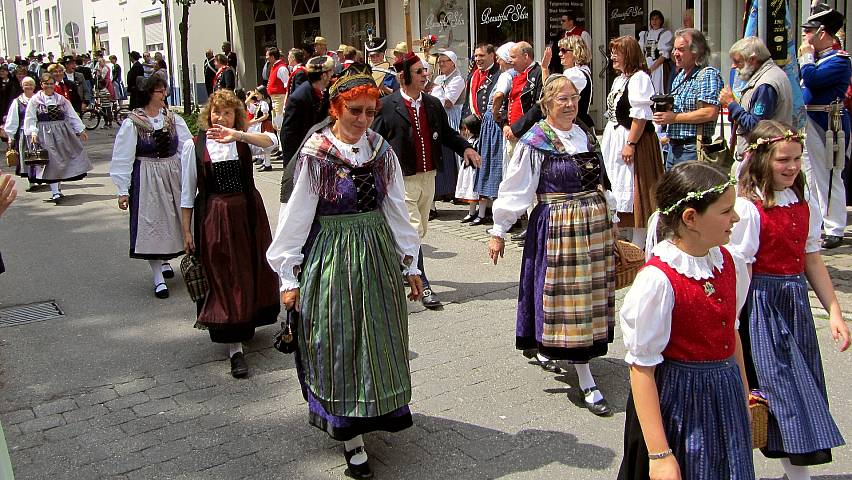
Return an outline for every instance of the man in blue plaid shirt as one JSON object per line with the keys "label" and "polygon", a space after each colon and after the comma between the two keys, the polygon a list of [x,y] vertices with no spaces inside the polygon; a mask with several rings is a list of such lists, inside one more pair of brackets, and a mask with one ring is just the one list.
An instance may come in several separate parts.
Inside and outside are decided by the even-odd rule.
{"label": "man in blue plaid shirt", "polygon": [[671,151],[666,160],[666,170],[681,162],[697,159],[696,136],[701,135],[705,143],[711,142],[715,131],[716,121],[719,115],[719,94],[724,85],[719,71],[708,65],[710,50],[704,35],[698,29],[684,28],[675,33],[673,55],[676,66],[681,70],[673,81],[671,93],[674,98],[674,106],[672,111],[654,113],[653,119],[655,123],[667,126]]}

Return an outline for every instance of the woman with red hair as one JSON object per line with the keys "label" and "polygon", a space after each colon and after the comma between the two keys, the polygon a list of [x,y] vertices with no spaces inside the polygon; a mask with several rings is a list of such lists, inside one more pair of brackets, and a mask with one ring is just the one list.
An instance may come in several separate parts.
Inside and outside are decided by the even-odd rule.
{"label": "woman with red hair", "polygon": [[402,275],[406,275],[411,288],[408,298],[415,301],[423,294],[419,271],[413,263],[420,248],[419,236],[410,224],[405,204],[403,177],[395,154],[383,137],[368,129],[379,107],[379,92],[366,66],[354,64],[329,88],[331,124],[310,136],[299,152],[292,195],[281,208],[277,231],[266,256],[281,280],[281,300],[286,309],[301,312],[296,327],[297,342],[296,363],[303,394],[308,403],[310,423],[344,444],[344,453],[351,477],[368,479],[372,474],[361,434],[378,430],[396,432],[413,425],[408,405],[412,394],[408,356],[407,309]]}

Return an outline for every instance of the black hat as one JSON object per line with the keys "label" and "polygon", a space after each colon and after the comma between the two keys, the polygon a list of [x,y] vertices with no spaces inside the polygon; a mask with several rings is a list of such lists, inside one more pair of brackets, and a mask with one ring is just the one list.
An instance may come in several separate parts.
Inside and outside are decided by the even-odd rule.
{"label": "black hat", "polygon": [[397,72],[401,72],[405,71],[413,65],[421,61],[421,58],[412,52],[408,52],[399,60],[393,64],[394,68]]}
{"label": "black hat", "polygon": [[307,62],[305,66],[306,70],[310,73],[321,73],[331,71],[334,67],[335,63],[333,59],[325,54],[321,56],[313,57]]}
{"label": "black hat", "polygon": [[813,29],[822,26],[827,33],[834,36],[843,26],[845,22],[845,17],[839,12],[831,8],[826,3],[820,3],[813,6],[811,10],[811,14],[801,26],[803,28]]}
{"label": "black hat", "polygon": [[372,37],[365,42],[365,50],[369,53],[380,51],[384,50],[386,46],[386,39],[379,37]]}

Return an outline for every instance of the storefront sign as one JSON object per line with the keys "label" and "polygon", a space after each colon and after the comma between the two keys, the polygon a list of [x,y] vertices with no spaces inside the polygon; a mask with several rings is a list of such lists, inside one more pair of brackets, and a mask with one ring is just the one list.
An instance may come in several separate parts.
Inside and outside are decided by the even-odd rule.
{"label": "storefront sign", "polygon": [[545,0],[545,5],[547,36],[548,39],[554,39],[561,38],[563,34],[563,27],[561,21],[562,15],[571,14],[576,18],[574,24],[586,28],[585,13],[585,0]]}
{"label": "storefront sign", "polygon": [[516,0],[510,4],[500,0],[477,0],[475,5],[476,33],[476,41],[485,41],[497,46],[507,41],[522,41],[533,42],[533,0]]}

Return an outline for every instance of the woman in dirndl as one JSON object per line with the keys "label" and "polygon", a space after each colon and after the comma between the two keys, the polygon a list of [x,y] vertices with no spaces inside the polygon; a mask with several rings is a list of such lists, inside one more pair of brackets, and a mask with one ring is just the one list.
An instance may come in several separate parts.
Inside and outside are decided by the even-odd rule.
{"label": "woman in dirndl", "polygon": [[11,104],[7,113],[5,123],[3,127],[9,142],[9,148],[17,151],[19,155],[19,159],[16,167],[16,174],[21,177],[28,179],[29,183],[27,191],[31,191],[41,177],[44,169],[43,165],[25,165],[23,156],[26,146],[27,139],[24,133],[24,121],[27,105],[29,101],[35,93],[36,81],[30,77],[25,77],[21,82],[23,93],[16,98]]}
{"label": "woman in dirndl", "polygon": [[613,68],[622,73],[614,81],[607,99],[607,122],[601,143],[607,175],[611,181],[621,233],[634,244],[644,247],[647,219],[656,208],[652,191],[654,185],[663,173],[662,151],[652,123],[651,97],[655,92],[650,77],[646,72],[645,60],[637,42],[632,36],[622,36],[611,41],[609,46]]}
{"label": "woman in dirndl", "polygon": [[51,191],[51,201],[58,203],[64,195],[61,191],[61,182],[82,180],[93,167],[81,141],[86,141],[88,137],[84,125],[68,100],[54,91],[55,81],[51,74],[46,73],[41,76],[42,91],[35,93],[27,104],[24,123],[24,132],[29,138],[29,148],[42,148],[48,152],[48,162],[45,166],[41,178],[36,182],[49,184]]}
{"label": "woman in dirndl", "polygon": [[[448,50],[438,53],[437,63],[440,74],[435,77],[434,84],[429,93],[439,99],[446,112],[449,124],[454,129],[458,131],[465,98],[464,94],[466,86],[465,79],[457,68],[457,55],[453,52]],[[443,159],[437,174],[435,182],[435,199],[453,200],[455,193],[461,160],[451,148],[442,147]],[[432,210],[435,211],[437,207],[433,206]]]}
{"label": "woman in dirndl", "polygon": [[165,82],[159,77],[151,77],[146,83],[142,96],[145,106],[131,112],[123,122],[115,138],[113,155],[109,170],[111,178],[117,189],[118,205],[121,210],[130,210],[130,257],[147,260],[153,273],[154,296],[163,299],[170,295],[165,281],[176,276],[168,261],[184,253],[181,206],[181,166],[178,148],[193,137],[184,120],[166,108],[165,98],[168,93]]}
{"label": "woman in dirndl", "polygon": [[828,272],[820,254],[821,214],[815,200],[808,194],[801,166],[803,138],[790,127],[775,121],[764,120],[750,133],[745,165],[740,175],[739,196],[736,207],[741,220],[734,227],[730,247],[751,264],[752,278],[748,301],[742,313],[740,331],[743,340],[749,384],[752,389],[758,389],[766,398],[770,412],[767,445],[761,449],[766,458],[780,458],[788,479],[809,478],[808,466],[832,462],[832,449],[844,445],[844,440],[830,412],[818,340],[808,295],[808,282],[828,313],[830,333],[840,342],[840,352],[850,346],[849,333]]}
{"label": "woman in dirndl", "polygon": [[577,119],[584,123],[587,128],[594,129],[596,125],[588,111],[593,99],[593,84],[590,66],[591,60],[590,48],[580,36],[573,35],[558,40],[560,63],[564,67],[563,74],[573,82],[580,93],[581,97],[578,107]]}
{"label": "woman in dirndl", "polygon": [[353,65],[329,88],[331,125],[311,135],[299,153],[294,190],[287,204],[282,206],[275,238],[266,256],[281,278],[282,303],[289,310],[298,309],[296,366],[303,394],[308,403],[309,423],[342,443],[350,477],[367,479],[372,475],[362,435],[374,431],[397,432],[413,425],[408,404],[411,398],[411,382],[408,358],[408,314],[403,283],[404,274],[411,286],[410,300],[420,299],[422,284],[415,263],[420,246],[419,236],[410,224],[404,200],[404,183],[397,157],[383,137],[368,129],[379,106],[379,91],[371,76]]}
{"label": "woman in dirndl", "polygon": [[271,133],[245,133],[246,115],[244,104],[231,90],[223,89],[213,93],[199,115],[199,122],[202,127],[195,140],[184,141],[181,153],[181,201],[184,250],[197,255],[205,273],[208,289],[204,299],[198,302],[197,328],[208,330],[212,342],[228,345],[232,376],[239,378],[247,376],[249,371],[241,343],[253,338],[256,327],[275,323],[280,308],[277,290],[277,277],[265,260],[265,253],[271,242],[271,231],[262,199],[254,184],[251,145],[267,148],[277,144],[277,136]]}
{"label": "woman in dirndl", "polygon": [[538,202],[530,216],[521,268],[516,333],[516,348],[527,351],[538,350],[539,361],[562,360],[574,364],[584,396],[584,404],[594,414],[603,416],[612,413],[590,371],[589,360],[606,354],[614,335],[615,269],[613,226],[603,186],[602,162],[595,150],[595,135],[574,124],[580,95],[572,82],[565,77],[553,75],[546,80],[540,105],[546,117],[521,138],[509,164],[494,204],[494,227],[490,230],[489,255],[495,264],[503,252],[506,232],[537,196]]}

